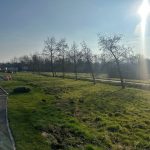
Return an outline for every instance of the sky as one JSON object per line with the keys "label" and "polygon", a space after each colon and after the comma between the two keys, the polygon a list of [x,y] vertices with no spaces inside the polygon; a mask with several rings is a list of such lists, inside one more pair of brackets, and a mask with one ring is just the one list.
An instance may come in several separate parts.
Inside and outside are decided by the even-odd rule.
{"label": "sky", "polygon": [[[97,34],[105,35],[122,34],[124,38],[123,41],[126,44],[132,47],[136,54],[140,49],[140,37],[137,31],[137,27],[140,22],[140,17],[137,12],[143,0],[0,0],[0,62],[8,61],[14,57],[18,57],[27,54],[32,54],[35,52],[41,52],[44,47],[44,40],[48,37],[55,36],[58,40],[65,37],[69,44],[75,41],[79,44],[84,40],[87,42],[89,47],[94,51],[98,51],[98,41]],[[150,25],[150,18],[147,24],[146,41],[150,40],[150,30],[147,25]],[[150,57],[150,47],[147,43],[147,53]]]}

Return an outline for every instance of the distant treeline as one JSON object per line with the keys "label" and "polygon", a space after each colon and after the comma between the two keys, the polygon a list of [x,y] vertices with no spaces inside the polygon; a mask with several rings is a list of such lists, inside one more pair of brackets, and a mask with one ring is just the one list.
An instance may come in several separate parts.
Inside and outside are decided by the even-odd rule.
{"label": "distant treeline", "polygon": [[52,75],[55,76],[57,72],[62,72],[62,77],[65,77],[65,73],[68,72],[74,73],[76,80],[78,77],[78,73],[90,73],[95,81],[95,74],[107,74],[111,78],[118,78],[137,79],[141,79],[141,74],[145,73],[140,66],[142,65],[144,61],[147,63],[148,69],[148,75],[150,71],[150,59],[144,59],[144,57],[140,55],[135,55],[131,49],[119,44],[121,37],[119,36],[107,37],[103,37],[99,35],[99,41],[98,46],[99,50],[99,54],[94,53],[87,45],[87,44],[84,40],[79,46],[74,42],[69,46],[65,39],[61,39],[57,43],[55,37],[48,38],[45,42],[45,46],[43,51],[32,55],[26,55],[19,58],[15,58],[11,61],[7,63],[1,63],[0,66],[2,70],[7,67],[8,68],[17,68],[18,71],[44,72],[52,72]]}

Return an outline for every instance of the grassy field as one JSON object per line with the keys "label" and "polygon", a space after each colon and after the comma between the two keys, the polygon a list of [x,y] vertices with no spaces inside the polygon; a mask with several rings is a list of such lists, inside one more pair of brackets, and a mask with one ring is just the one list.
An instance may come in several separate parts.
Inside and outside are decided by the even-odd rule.
{"label": "grassy field", "polygon": [[[113,86],[99,83],[95,85],[87,81],[75,81],[70,79],[66,79],[46,77],[29,73],[19,73],[13,76],[13,81],[0,81],[0,85],[4,87],[9,93],[8,110],[10,123],[16,143],[17,150],[55,150],[59,149],[72,150],[105,150],[109,149],[120,150],[149,150],[150,148],[150,92],[134,89],[128,89],[122,90],[117,86]],[[31,92],[22,94],[15,94],[11,92],[17,86],[26,86],[31,88]]]}

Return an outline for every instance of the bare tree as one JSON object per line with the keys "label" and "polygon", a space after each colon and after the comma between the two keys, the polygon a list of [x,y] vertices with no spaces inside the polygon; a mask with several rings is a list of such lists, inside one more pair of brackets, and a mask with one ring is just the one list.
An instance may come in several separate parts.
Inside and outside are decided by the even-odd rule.
{"label": "bare tree", "polygon": [[47,40],[45,42],[45,47],[43,51],[43,54],[49,57],[50,57],[51,67],[52,76],[54,77],[55,76],[54,69],[54,55],[56,52],[56,42],[55,37],[50,37],[52,38],[47,38]]}
{"label": "bare tree", "polygon": [[74,42],[73,43],[69,52],[69,57],[72,61],[73,59],[74,69],[75,78],[77,81],[78,77],[78,62],[81,58],[82,57],[82,53],[78,48],[77,44]]}
{"label": "bare tree", "polygon": [[22,65],[26,65],[30,63],[31,62],[31,58],[27,55],[25,55],[21,57],[20,56],[19,60]]}
{"label": "bare tree", "polygon": [[57,43],[56,48],[59,54],[58,55],[58,56],[61,60],[62,64],[62,68],[63,78],[65,77],[65,61],[66,53],[68,49],[68,44],[67,44],[65,39],[64,38],[62,39]]}
{"label": "bare tree", "polygon": [[86,42],[84,41],[81,43],[83,55],[88,65],[92,76],[93,82],[95,84],[96,84],[95,77],[92,64],[94,63],[92,63],[93,59],[92,52],[90,48],[88,48]]}
{"label": "bare tree", "polygon": [[22,70],[27,71],[28,70],[29,71],[30,70],[31,72],[32,68],[32,64],[31,57],[27,55],[25,55],[19,58],[19,64],[21,65],[17,65],[21,67],[18,67]]}
{"label": "bare tree", "polygon": [[125,87],[125,85],[124,81],[123,76],[120,65],[121,61],[123,61],[127,58],[130,53],[131,49],[130,48],[126,48],[125,46],[120,44],[120,42],[122,38],[121,36],[116,35],[111,37],[107,36],[103,37],[105,36],[98,35],[99,41],[99,47],[100,49],[107,58],[107,59],[111,60],[109,59],[114,59],[117,66],[118,73],[120,78],[122,89],[126,88]]}
{"label": "bare tree", "polygon": [[38,53],[34,53],[36,54],[31,55],[32,67],[32,71],[34,72],[36,72],[40,73],[40,67],[39,54]]}

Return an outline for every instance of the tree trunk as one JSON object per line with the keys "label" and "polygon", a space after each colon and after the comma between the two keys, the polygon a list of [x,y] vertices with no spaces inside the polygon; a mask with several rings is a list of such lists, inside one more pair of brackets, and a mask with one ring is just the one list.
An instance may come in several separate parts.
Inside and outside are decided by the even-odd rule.
{"label": "tree trunk", "polygon": [[121,83],[122,90],[123,89],[125,89],[125,86],[123,78],[122,73],[120,69],[120,65],[118,60],[116,60],[117,66],[118,71]]}
{"label": "tree trunk", "polygon": [[91,62],[88,60],[88,63],[90,67],[92,77],[93,81],[94,86],[96,83],[94,72],[92,66]]}
{"label": "tree trunk", "polygon": [[75,75],[75,79],[76,81],[78,77],[77,76],[77,64],[75,59],[74,62],[74,71]]}
{"label": "tree trunk", "polygon": [[113,52],[111,50],[111,52],[114,57],[116,62],[119,75],[121,83],[122,90],[123,89],[125,89],[125,86],[122,74],[120,67],[120,65],[119,61]]}
{"label": "tree trunk", "polygon": [[62,64],[62,68],[63,76],[63,80],[65,77],[65,64],[64,57],[63,55]]}
{"label": "tree trunk", "polygon": [[78,80],[77,70],[76,69],[75,75],[75,79]]}
{"label": "tree trunk", "polygon": [[54,77],[55,76],[54,71],[53,63],[53,59],[52,50],[51,53],[51,68],[52,76]]}
{"label": "tree trunk", "polygon": [[38,71],[39,75],[41,71],[40,68],[40,62],[38,62]]}

